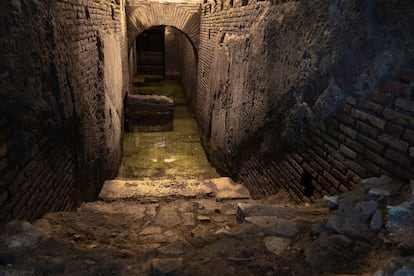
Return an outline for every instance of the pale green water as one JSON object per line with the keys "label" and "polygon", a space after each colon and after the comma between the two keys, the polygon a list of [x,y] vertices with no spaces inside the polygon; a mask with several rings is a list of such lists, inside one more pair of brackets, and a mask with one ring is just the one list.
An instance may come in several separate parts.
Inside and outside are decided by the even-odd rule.
{"label": "pale green water", "polygon": [[173,120],[174,131],[160,132],[145,132],[125,133],[123,140],[123,155],[121,165],[118,172],[118,178],[171,178],[175,177],[198,178],[202,179],[219,177],[215,170],[209,163],[200,142],[199,132],[193,115],[185,104],[185,98],[183,89],[177,80],[166,80],[165,81],[149,83],[144,86],[137,88],[136,92],[144,94],[153,94],[171,96],[174,100],[174,122]]}

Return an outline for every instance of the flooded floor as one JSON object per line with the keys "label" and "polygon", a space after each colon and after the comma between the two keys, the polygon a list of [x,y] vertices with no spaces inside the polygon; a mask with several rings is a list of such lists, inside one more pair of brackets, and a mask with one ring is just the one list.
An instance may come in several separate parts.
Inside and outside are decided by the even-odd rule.
{"label": "flooded floor", "polygon": [[122,160],[117,177],[118,179],[127,178],[174,178],[179,177],[205,179],[219,177],[215,170],[209,163],[200,142],[200,138],[198,128],[192,113],[186,105],[185,96],[183,88],[177,80],[163,80],[158,82],[149,82],[139,87],[135,87],[135,93],[140,94],[144,94],[165,95],[173,98],[174,102],[174,110],[173,131],[157,132],[132,132],[124,134],[123,143],[123,153]]}

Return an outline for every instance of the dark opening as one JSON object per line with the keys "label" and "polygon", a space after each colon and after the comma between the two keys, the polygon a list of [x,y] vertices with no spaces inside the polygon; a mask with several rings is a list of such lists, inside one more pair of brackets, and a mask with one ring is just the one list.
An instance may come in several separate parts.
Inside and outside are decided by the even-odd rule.
{"label": "dark opening", "polygon": [[248,0],[242,0],[242,6],[244,6],[248,5]]}
{"label": "dark opening", "polygon": [[148,75],[164,75],[165,73],[165,28],[164,26],[157,26],[159,27],[154,27],[145,31],[139,36],[137,38],[136,48],[137,54],[137,66],[139,74]]}
{"label": "dark opening", "polygon": [[302,175],[300,184],[304,187],[304,195],[307,197],[312,197],[314,194],[315,188],[312,183],[312,178],[311,174],[305,171]]}

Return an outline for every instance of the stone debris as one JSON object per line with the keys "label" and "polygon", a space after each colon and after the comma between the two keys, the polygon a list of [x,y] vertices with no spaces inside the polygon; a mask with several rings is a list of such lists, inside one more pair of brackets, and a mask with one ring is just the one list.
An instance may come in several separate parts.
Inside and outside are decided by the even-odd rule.
{"label": "stone debris", "polygon": [[278,256],[282,254],[290,245],[291,244],[291,240],[289,239],[278,237],[272,236],[268,236],[263,239],[263,241],[267,249],[273,253]]}
{"label": "stone debris", "polygon": [[[355,190],[335,196],[337,207],[326,205],[326,197],[313,205],[295,206],[247,199],[242,202],[234,199],[213,198],[215,191],[205,198],[171,197],[171,191],[176,188],[171,185],[164,185],[160,190],[172,189],[157,198],[157,203],[147,203],[141,196],[126,202],[122,197],[116,200],[85,203],[75,212],[50,213],[32,225],[27,222],[17,222],[8,224],[0,236],[0,273],[7,275],[39,271],[45,274],[79,274],[85,270],[95,274],[148,275],[186,275],[189,271],[207,275],[277,275],[287,273],[301,275],[315,275],[326,273],[330,275],[343,275],[359,273],[361,267],[367,267],[367,258],[376,254],[384,258],[383,251],[390,252],[389,258],[380,262],[384,267],[371,267],[371,272],[377,275],[411,275],[414,250],[414,198],[406,190],[398,202],[399,191],[390,196],[374,197],[368,193],[379,183],[398,183],[383,177],[364,182],[369,188],[359,185]],[[54,252],[56,258],[44,257],[45,252]]]}
{"label": "stone debris", "polygon": [[[372,248],[372,243],[386,243],[391,242],[399,244],[397,248],[401,255],[405,256],[414,254],[413,238],[414,228],[414,207],[413,184],[409,193],[402,191],[402,183],[385,176],[380,177],[374,177],[362,180],[360,184],[355,190],[342,194],[338,198],[338,207],[334,209],[328,207],[331,211],[330,215],[326,221],[322,220],[312,226],[312,235],[318,238],[305,249],[305,259],[312,267],[322,269],[331,265],[328,257],[335,260],[341,256],[342,262],[336,263],[339,267],[349,261],[345,256],[363,255],[368,253]],[[375,275],[410,275],[414,272],[411,259],[401,259],[392,260],[382,269],[378,270]],[[395,202],[398,197],[401,203],[396,205],[386,204]],[[407,201],[407,194],[411,196]]]}
{"label": "stone debris", "polygon": [[330,196],[325,198],[325,205],[326,205],[328,209],[333,210],[338,208],[338,202],[339,196],[337,195],[335,196]]}
{"label": "stone debris", "polygon": [[37,246],[47,238],[47,237],[41,228],[33,226],[33,225],[25,221],[15,221],[17,222],[12,222],[6,225],[3,230],[4,235],[0,237],[0,242],[3,246],[9,249],[24,248],[32,248]]}

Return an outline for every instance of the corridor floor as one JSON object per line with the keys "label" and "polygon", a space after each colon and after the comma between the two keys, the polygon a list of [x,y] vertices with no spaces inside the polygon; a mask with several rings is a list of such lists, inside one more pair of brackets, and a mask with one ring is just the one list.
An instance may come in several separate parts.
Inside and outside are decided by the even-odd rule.
{"label": "corridor floor", "polygon": [[123,157],[117,178],[144,178],[146,177],[154,179],[161,178],[172,178],[179,177],[204,179],[217,177],[219,176],[209,163],[200,142],[200,138],[196,122],[192,113],[186,104],[183,88],[177,80],[159,80],[157,81],[147,82],[138,87],[135,87],[135,93],[140,94],[151,94],[167,96],[173,98],[174,104],[174,110],[173,131],[153,132],[133,132],[125,133],[123,147]]}

